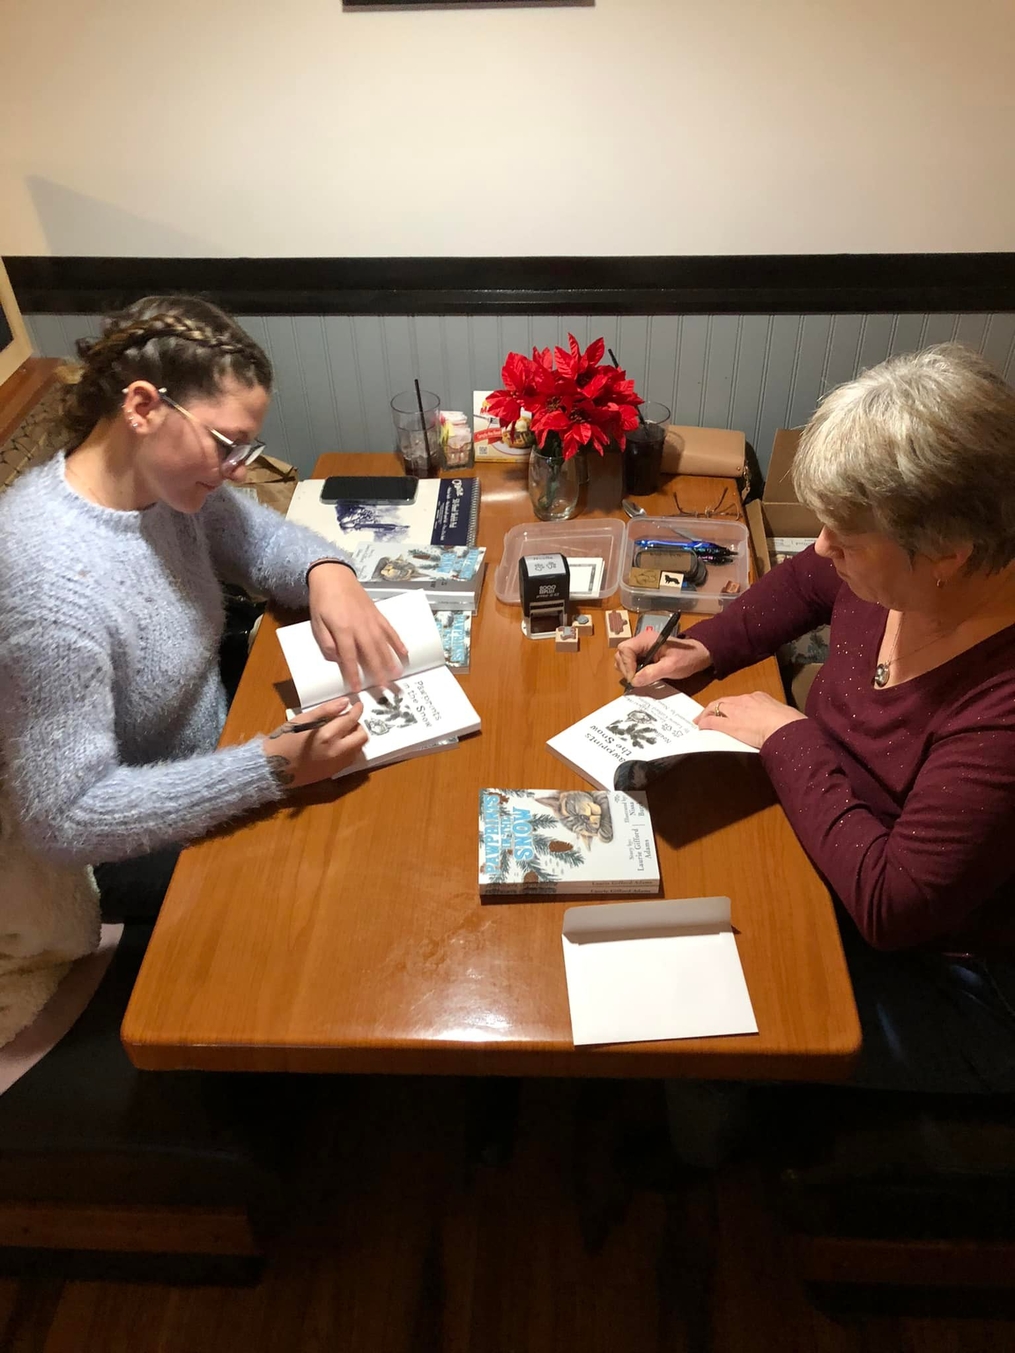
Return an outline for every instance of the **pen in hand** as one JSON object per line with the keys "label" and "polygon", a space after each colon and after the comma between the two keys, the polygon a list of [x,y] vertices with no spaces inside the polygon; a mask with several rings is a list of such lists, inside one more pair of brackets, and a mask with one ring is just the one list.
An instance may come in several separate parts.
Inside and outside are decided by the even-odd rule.
{"label": "pen in hand", "polygon": [[[635,674],[652,663],[658,653],[677,627],[680,619],[680,612],[674,612],[666,622],[654,642],[648,650],[636,663]],[[631,680],[627,679],[624,683],[624,693],[629,693],[631,689]]]}
{"label": "pen in hand", "polygon": [[292,723],[287,731],[294,733],[299,733],[318,729],[326,725],[335,716],[327,716],[311,720],[305,723]]}

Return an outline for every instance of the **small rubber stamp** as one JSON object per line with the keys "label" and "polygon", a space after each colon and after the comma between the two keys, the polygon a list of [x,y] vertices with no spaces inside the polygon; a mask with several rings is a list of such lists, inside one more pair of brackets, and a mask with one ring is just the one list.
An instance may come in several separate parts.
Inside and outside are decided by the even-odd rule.
{"label": "small rubber stamp", "polygon": [[592,616],[584,613],[572,616],[571,625],[582,635],[592,635],[594,631],[594,625]]}
{"label": "small rubber stamp", "polygon": [[659,585],[659,590],[664,591],[683,590],[685,583],[684,573],[674,572],[662,570],[660,574]]}
{"label": "small rubber stamp", "polygon": [[630,621],[627,612],[622,610],[607,610],[606,619],[608,638],[608,644],[610,648],[615,648],[632,636]]}
{"label": "small rubber stamp", "polygon": [[579,652],[579,634],[574,625],[559,626],[555,634],[555,648],[557,652]]}
{"label": "small rubber stamp", "polygon": [[740,589],[739,583],[732,579],[725,581],[721,589],[721,594],[732,595],[738,594]]}
{"label": "small rubber stamp", "polygon": [[640,567],[629,570],[628,580],[631,586],[649,590],[657,590],[660,582],[660,569]]}

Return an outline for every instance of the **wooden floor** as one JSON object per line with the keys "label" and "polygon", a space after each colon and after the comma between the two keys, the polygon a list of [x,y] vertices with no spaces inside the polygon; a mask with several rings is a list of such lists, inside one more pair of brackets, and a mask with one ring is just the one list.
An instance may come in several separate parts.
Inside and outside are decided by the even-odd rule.
{"label": "wooden floor", "polygon": [[[147,1282],[79,1281],[55,1257],[34,1277],[0,1280],[0,1350],[5,1353],[341,1353],[682,1353],[688,1347],[674,1289],[664,1198],[653,1178],[651,1138],[661,1121],[658,1089],[528,1081],[521,1086],[511,1155],[488,1126],[505,1122],[509,1105],[477,1101],[477,1086],[460,1081],[363,1079],[330,1083],[327,1104],[306,1125],[292,1184],[293,1214],[272,1248],[262,1281],[254,1287],[169,1286]],[[810,1304],[788,1270],[778,1227],[764,1204],[761,1172],[749,1164],[729,1170],[718,1187],[719,1269],[712,1305],[715,1353],[1001,1353],[1015,1349],[1015,1320],[876,1317],[831,1318]],[[606,1140],[596,1125],[612,1115],[645,1140],[648,1165],[634,1181],[611,1167]]]}

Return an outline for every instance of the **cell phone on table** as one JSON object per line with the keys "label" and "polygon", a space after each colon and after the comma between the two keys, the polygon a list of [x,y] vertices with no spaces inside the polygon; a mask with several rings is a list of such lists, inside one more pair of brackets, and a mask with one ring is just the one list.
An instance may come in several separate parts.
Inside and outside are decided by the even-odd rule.
{"label": "cell phone on table", "polygon": [[639,634],[644,630],[650,628],[659,633],[670,618],[671,612],[640,613],[636,625],[635,634]]}
{"label": "cell phone on table", "polygon": [[395,503],[412,503],[417,495],[418,480],[410,476],[331,476],[326,478],[321,491],[320,499],[323,504],[334,504],[342,501],[376,503],[388,502]]}

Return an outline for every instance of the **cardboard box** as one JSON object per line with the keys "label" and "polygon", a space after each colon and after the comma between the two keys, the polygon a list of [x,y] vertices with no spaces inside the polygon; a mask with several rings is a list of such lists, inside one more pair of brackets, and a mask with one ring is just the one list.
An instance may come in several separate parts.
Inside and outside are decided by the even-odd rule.
{"label": "cardboard box", "polygon": [[801,504],[797,498],[792,485],[791,470],[802,429],[778,429],[775,434],[772,456],[767,475],[762,505],[768,535],[774,537],[818,537],[822,526],[814,512]]}

